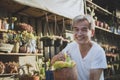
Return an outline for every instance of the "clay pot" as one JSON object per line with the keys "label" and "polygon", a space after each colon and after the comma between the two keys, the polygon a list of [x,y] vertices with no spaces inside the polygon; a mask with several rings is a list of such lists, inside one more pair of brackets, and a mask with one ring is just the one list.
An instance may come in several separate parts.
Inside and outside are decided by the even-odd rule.
{"label": "clay pot", "polygon": [[35,76],[35,75],[31,77],[31,80],[39,80],[39,76]]}
{"label": "clay pot", "polygon": [[54,79],[55,80],[78,80],[78,76],[76,66],[72,67],[74,68],[66,68],[60,69],[53,71]]}
{"label": "clay pot", "polygon": [[27,51],[28,49],[26,45],[22,45],[24,46],[20,46],[19,51],[19,53],[27,53]]}
{"label": "clay pot", "polygon": [[2,20],[0,18],[0,30],[2,26]]}
{"label": "clay pot", "polygon": [[98,26],[99,26],[99,21],[95,21],[95,25]]}
{"label": "clay pot", "polygon": [[8,62],[10,63],[5,63],[5,73],[18,73],[18,68],[16,64],[12,62]]}
{"label": "clay pot", "polygon": [[5,67],[4,63],[0,61],[0,74],[3,74],[4,72]]}
{"label": "clay pot", "polygon": [[103,28],[104,24],[105,23],[101,22],[100,21],[99,26]]}
{"label": "clay pot", "polygon": [[108,29],[108,24],[106,23],[104,23],[104,28],[107,29]]}

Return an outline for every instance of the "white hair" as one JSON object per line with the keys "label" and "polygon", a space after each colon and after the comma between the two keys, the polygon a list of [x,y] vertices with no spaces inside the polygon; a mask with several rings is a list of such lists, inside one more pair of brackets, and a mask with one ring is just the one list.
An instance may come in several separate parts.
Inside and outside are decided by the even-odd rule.
{"label": "white hair", "polygon": [[94,30],[95,28],[95,23],[93,17],[89,15],[80,15],[76,16],[73,20],[72,26],[73,25],[79,22],[86,20],[88,21],[90,25],[89,28]]}

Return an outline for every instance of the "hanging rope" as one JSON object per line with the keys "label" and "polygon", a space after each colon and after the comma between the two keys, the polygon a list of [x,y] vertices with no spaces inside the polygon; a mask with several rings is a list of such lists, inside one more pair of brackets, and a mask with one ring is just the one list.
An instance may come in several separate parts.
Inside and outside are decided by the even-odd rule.
{"label": "hanging rope", "polygon": [[64,17],[62,21],[63,21],[62,33],[61,35],[63,35],[65,31],[65,22]]}
{"label": "hanging rope", "polygon": [[57,35],[56,32],[57,23],[56,18],[56,14],[54,18],[55,18],[55,35]]}
{"label": "hanging rope", "polygon": [[57,16],[55,14],[55,35],[60,35],[60,32],[59,27],[57,23]]}
{"label": "hanging rope", "polygon": [[[45,13],[45,17],[46,21],[44,30],[44,34],[46,35],[48,35],[46,36],[51,35],[50,30],[48,18],[47,13]],[[46,33],[47,34],[45,34],[45,33]]]}

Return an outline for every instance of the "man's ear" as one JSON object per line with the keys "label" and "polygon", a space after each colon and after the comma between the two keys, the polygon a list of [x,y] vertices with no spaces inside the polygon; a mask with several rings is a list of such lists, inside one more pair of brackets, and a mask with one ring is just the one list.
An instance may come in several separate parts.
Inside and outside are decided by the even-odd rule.
{"label": "man's ear", "polygon": [[92,38],[94,36],[95,32],[95,30],[91,30],[91,32]]}

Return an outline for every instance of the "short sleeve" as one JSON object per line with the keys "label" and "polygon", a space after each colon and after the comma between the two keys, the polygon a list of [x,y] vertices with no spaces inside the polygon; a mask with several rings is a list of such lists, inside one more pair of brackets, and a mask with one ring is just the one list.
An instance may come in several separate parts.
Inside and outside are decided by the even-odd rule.
{"label": "short sleeve", "polygon": [[105,53],[103,49],[102,49],[98,50],[98,51],[95,56],[93,60],[91,65],[91,69],[106,68],[107,68],[107,63]]}

